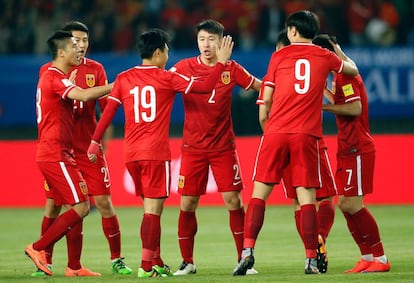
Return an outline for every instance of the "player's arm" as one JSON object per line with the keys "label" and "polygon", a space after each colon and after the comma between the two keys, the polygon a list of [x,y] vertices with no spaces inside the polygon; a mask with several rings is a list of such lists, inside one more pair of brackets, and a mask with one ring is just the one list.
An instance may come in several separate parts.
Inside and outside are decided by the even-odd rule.
{"label": "player's arm", "polygon": [[263,100],[265,108],[268,114],[269,112],[270,114],[271,106],[272,108],[273,98],[272,99],[274,88],[270,87],[265,85],[263,88]]}
{"label": "player's arm", "polygon": [[91,162],[96,162],[96,158],[99,153],[102,149],[101,141],[104,134],[106,130],[110,124],[113,118],[114,117],[119,106],[119,102],[113,99],[108,99],[108,101],[104,111],[99,121],[92,137],[92,139],[87,151],[88,157]]}
{"label": "player's arm", "polygon": [[349,103],[341,104],[324,104],[322,108],[323,110],[324,111],[332,113],[338,115],[354,116],[358,116],[361,114],[362,110],[362,105],[360,100],[356,100],[354,101]]}
{"label": "player's arm", "polygon": [[329,102],[333,104],[334,103],[334,99],[332,91],[327,88],[325,88],[324,91],[324,96]]}
{"label": "player's arm", "polygon": [[261,88],[262,81],[256,78],[253,83],[251,87],[250,88],[250,89],[254,89],[255,91],[259,92]]}
{"label": "player's arm", "polygon": [[262,130],[264,133],[265,125],[269,117],[269,112],[267,110],[265,105],[263,104],[259,104],[258,117],[259,115],[259,123]]}
{"label": "player's arm", "polygon": [[112,82],[111,84],[84,89],[83,89],[79,87],[75,87],[68,92],[67,97],[74,100],[84,101],[84,102],[97,99],[98,98],[107,94],[112,90],[113,84]]}
{"label": "player's arm", "polygon": [[344,63],[343,72],[343,73],[351,76],[355,76],[358,75],[359,71],[355,62],[344,53],[339,45],[340,44],[336,44],[331,41],[330,42],[334,49],[334,50],[338,57],[342,59]]}

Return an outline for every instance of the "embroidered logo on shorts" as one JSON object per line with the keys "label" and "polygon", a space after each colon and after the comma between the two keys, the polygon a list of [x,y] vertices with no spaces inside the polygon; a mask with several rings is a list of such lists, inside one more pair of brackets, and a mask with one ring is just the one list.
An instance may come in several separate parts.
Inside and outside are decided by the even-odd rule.
{"label": "embroidered logo on shorts", "polygon": [[224,71],[221,76],[221,80],[223,84],[227,85],[228,84],[231,82],[230,72],[228,71]]}
{"label": "embroidered logo on shorts", "polygon": [[95,85],[95,75],[93,74],[86,74],[86,83],[88,87],[94,87]]}
{"label": "embroidered logo on shorts", "polygon": [[50,189],[50,188],[46,180],[44,182],[44,187],[45,191],[49,191]]}
{"label": "embroidered logo on shorts", "polygon": [[184,187],[185,179],[185,177],[181,175],[180,175],[178,179],[178,188],[181,189]]}
{"label": "embroidered logo on shorts", "polygon": [[85,195],[89,194],[88,193],[88,190],[86,182],[80,182],[79,185],[80,188],[82,193]]}

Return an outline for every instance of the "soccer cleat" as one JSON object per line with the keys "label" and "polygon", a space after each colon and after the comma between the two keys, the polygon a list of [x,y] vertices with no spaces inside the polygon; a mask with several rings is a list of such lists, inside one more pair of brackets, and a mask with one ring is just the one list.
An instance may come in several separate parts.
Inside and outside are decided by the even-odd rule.
{"label": "soccer cleat", "polygon": [[[50,276],[47,274],[43,271],[39,269],[36,269],[38,270],[34,272],[30,275],[33,277],[39,277]],[[53,271],[52,265],[50,264],[48,264],[49,269],[52,271]]]}
{"label": "soccer cleat", "polygon": [[[237,266],[234,268],[233,273],[234,276],[241,275],[243,276],[246,275],[248,269],[251,269],[254,265],[255,260],[253,254],[253,249],[251,248],[249,249],[245,249],[243,250],[242,255],[242,257],[239,262]],[[245,255],[243,255],[243,254],[247,254]]]}
{"label": "soccer cleat", "polygon": [[317,259],[315,258],[307,258],[305,262],[305,274],[320,274],[319,270],[317,266]]}
{"label": "soccer cleat", "polygon": [[151,267],[153,268],[152,269],[156,271],[161,277],[169,277],[174,275],[169,266],[167,265],[162,266],[164,267],[160,267],[159,265],[155,265]]}
{"label": "soccer cleat", "polygon": [[390,271],[390,261],[389,263],[388,259],[386,263],[383,263],[376,259],[374,259],[374,260],[366,269],[362,271],[363,273],[378,272],[386,272]]}
{"label": "soccer cleat", "polygon": [[183,261],[179,268],[174,274],[174,276],[185,275],[191,274],[195,274],[196,272],[196,266],[192,263],[188,263]]}
{"label": "soccer cleat", "polygon": [[128,275],[132,273],[132,270],[128,266],[127,267],[123,261],[124,258],[117,258],[112,261],[112,272],[113,274]]}
{"label": "soccer cleat", "polygon": [[346,272],[344,273],[359,273],[365,270],[371,265],[372,261],[367,261],[363,259],[360,259],[352,269],[344,271]]}
{"label": "soccer cleat", "polygon": [[51,269],[49,269],[46,258],[46,255],[44,250],[40,251],[38,251],[33,248],[33,244],[29,244],[25,249],[25,253],[34,263],[38,268],[46,274],[48,275],[52,275],[53,273]]}
{"label": "soccer cleat", "polygon": [[140,278],[158,277],[160,277],[160,273],[159,275],[154,269],[149,270],[151,271],[146,271],[142,268],[140,268],[138,269],[138,273],[137,277]]}
{"label": "soccer cleat", "polygon": [[326,273],[328,268],[328,259],[326,247],[325,242],[321,235],[319,235],[318,238],[317,258],[317,266],[320,273]]}
{"label": "soccer cleat", "polygon": [[74,270],[68,267],[66,268],[65,275],[67,277],[75,277],[79,276],[86,277],[101,276],[101,274],[96,272],[94,272],[85,267],[82,266],[80,269]]}
{"label": "soccer cleat", "polygon": [[246,275],[255,275],[259,273],[258,271],[254,269],[254,267],[253,267],[249,269],[248,270],[247,268]]}

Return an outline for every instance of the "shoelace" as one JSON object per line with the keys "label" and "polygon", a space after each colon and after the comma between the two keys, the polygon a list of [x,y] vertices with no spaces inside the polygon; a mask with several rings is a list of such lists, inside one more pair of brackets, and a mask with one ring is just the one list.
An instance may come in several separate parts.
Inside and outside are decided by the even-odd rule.
{"label": "shoelace", "polygon": [[119,259],[115,262],[114,263],[115,268],[118,269],[124,269],[126,265],[125,264],[122,260],[122,258]]}

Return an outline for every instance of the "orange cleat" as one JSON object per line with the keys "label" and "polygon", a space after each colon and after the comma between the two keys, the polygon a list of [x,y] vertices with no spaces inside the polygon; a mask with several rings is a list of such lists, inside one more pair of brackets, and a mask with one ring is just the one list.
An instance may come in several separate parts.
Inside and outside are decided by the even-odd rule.
{"label": "orange cleat", "polygon": [[101,276],[101,274],[96,272],[94,272],[85,267],[82,266],[80,269],[74,270],[68,267],[66,268],[65,275],[67,277],[72,277],[81,276],[88,277],[97,276]]}
{"label": "orange cleat", "polygon": [[369,265],[370,266],[363,271],[362,271],[363,273],[376,272],[386,272],[390,271],[390,263],[387,259],[387,262],[385,263],[380,262],[380,261],[376,259]]}
{"label": "orange cleat", "polygon": [[350,270],[346,270],[345,273],[358,273],[362,272],[368,268],[373,262],[371,261],[367,261],[363,259],[361,259],[361,260],[357,262],[355,266],[351,269]]}
{"label": "orange cleat", "polygon": [[46,258],[46,254],[44,250],[38,251],[33,248],[33,244],[29,244],[25,249],[25,254],[34,262],[36,266],[46,274],[48,275],[52,275],[53,274],[52,270],[48,266]]}

